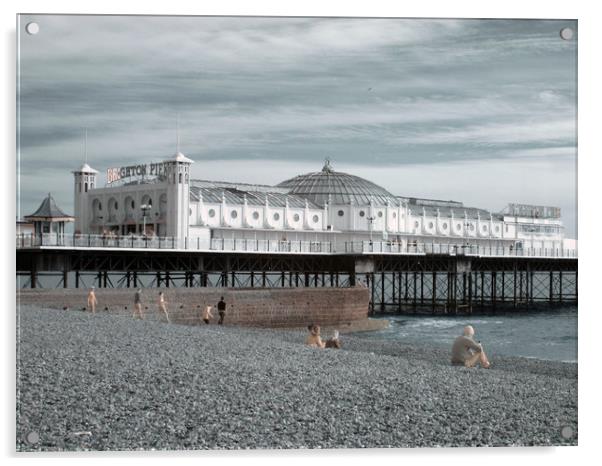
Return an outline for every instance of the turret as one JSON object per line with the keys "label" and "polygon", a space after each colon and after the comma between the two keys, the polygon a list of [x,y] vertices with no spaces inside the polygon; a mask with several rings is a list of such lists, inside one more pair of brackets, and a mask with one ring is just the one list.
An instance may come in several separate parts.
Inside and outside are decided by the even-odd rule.
{"label": "turret", "polygon": [[193,161],[178,151],[174,156],[166,161],[167,167],[167,175],[166,179],[167,187],[167,224],[166,235],[176,237],[181,239],[188,236],[190,212],[189,214],[190,176],[190,167]]}
{"label": "turret", "polygon": [[88,192],[96,187],[96,176],[99,172],[92,168],[85,162],[79,169],[72,172],[74,176],[74,218],[75,216],[74,231],[76,234],[83,233],[89,233],[89,224],[90,220],[89,215],[88,196]]}

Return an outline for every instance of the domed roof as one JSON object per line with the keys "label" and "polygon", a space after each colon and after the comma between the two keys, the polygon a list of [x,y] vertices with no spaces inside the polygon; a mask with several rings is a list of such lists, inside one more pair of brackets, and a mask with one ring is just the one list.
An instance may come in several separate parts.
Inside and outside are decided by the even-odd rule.
{"label": "domed roof", "polygon": [[75,173],[90,173],[95,174],[99,173],[98,171],[92,168],[86,163],[84,163],[79,169],[79,170],[72,172]]}
{"label": "domed roof", "polygon": [[384,205],[388,202],[392,205],[397,205],[399,202],[396,197],[383,188],[367,180],[360,177],[332,170],[329,160],[326,160],[325,164],[321,171],[300,175],[282,182],[276,186],[287,189],[289,193],[303,197],[319,205],[323,205],[330,200],[331,204],[346,205],[368,205],[371,199],[375,205]]}

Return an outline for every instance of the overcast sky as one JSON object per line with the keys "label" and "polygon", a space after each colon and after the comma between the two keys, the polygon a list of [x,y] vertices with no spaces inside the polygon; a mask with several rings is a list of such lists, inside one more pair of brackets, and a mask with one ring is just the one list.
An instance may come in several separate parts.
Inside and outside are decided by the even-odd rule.
{"label": "overcast sky", "polygon": [[73,213],[73,170],[83,162],[83,130],[88,129],[88,163],[99,171],[102,185],[107,167],[164,160],[176,151],[176,117],[179,112],[181,151],[194,160],[194,178],[272,184],[322,167],[325,156],[330,158],[334,169],[364,177],[399,195],[459,200],[468,205],[499,211],[509,202],[561,206],[568,236],[576,236],[576,74],[577,40],[563,41],[558,32],[564,27],[578,28],[575,21],[256,18],[29,16],[21,18],[21,27],[34,19],[40,25],[39,34],[20,36],[20,149],[21,215],[32,213],[49,190],[66,212]]}

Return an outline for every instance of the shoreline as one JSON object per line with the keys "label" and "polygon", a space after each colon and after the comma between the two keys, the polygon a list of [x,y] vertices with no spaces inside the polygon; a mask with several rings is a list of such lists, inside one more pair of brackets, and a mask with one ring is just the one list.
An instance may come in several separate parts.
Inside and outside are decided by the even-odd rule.
{"label": "shoreline", "polygon": [[[147,449],[337,448],[380,448],[452,446],[577,445],[577,364],[512,357],[498,357],[490,370],[451,367],[448,352],[437,348],[361,338],[356,332],[342,335],[342,350],[320,350],[303,345],[307,329],[272,329],[234,326],[202,326],[170,325],[153,320],[139,321],[125,316],[22,307],[20,312],[17,408],[17,451],[49,451]],[[32,445],[23,440],[29,431],[39,433],[40,442]],[[565,439],[560,432],[565,425],[574,429],[575,435]],[[85,431],[91,435],[74,435]]]}

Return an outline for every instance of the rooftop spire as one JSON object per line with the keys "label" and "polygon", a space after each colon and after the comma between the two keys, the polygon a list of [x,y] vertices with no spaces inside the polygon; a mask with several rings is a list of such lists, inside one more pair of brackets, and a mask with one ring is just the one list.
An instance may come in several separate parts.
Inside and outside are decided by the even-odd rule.
{"label": "rooftop spire", "polygon": [[331,165],[330,158],[328,157],[326,157],[324,163],[324,165],[322,169],[323,172],[331,172],[333,171]]}
{"label": "rooftop spire", "polygon": [[84,131],[84,152],[85,164],[87,164],[87,128],[85,128]]}
{"label": "rooftop spire", "polygon": [[179,119],[180,115],[178,111],[177,115],[176,128],[176,154],[180,152],[180,146],[179,127]]}

